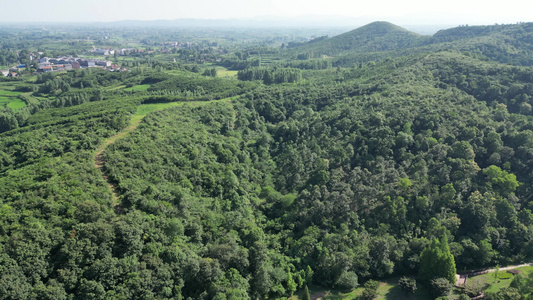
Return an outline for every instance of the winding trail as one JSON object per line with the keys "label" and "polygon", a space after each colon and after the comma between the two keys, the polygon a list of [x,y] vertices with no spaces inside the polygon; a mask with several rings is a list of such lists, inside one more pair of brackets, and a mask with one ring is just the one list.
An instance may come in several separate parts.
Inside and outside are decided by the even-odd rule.
{"label": "winding trail", "polygon": [[171,107],[187,105],[190,106],[201,106],[209,103],[222,102],[231,102],[231,98],[225,98],[225,99],[206,101],[173,102],[153,104],[143,104],[137,107],[137,111],[132,117],[130,121],[130,125],[115,135],[105,140],[95,151],[94,162],[95,167],[101,172],[102,176],[107,183],[110,191],[113,197],[113,206],[116,214],[120,215],[123,211],[123,207],[121,203],[117,187],[116,187],[114,182],[112,182],[106,172],[104,154],[106,147],[120,138],[126,136],[135,130],[139,125],[143,119],[149,112],[160,111]]}
{"label": "winding trail", "polygon": [[126,136],[137,128],[141,122],[144,116],[134,116],[131,121],[130,126],[113,136],[105,140],[105,141],[101,146],[97,148],[96,153],[94,159],[94,164],[99,170],[102,174],[102,176],[107,183],[110,191],[113,196],[113,206],[116,214],[120,214],[124,211],[120,201],[116,186],[110,179],[106,173],[105,164],[104,153],[107,146],[113,143],[120,138]]}

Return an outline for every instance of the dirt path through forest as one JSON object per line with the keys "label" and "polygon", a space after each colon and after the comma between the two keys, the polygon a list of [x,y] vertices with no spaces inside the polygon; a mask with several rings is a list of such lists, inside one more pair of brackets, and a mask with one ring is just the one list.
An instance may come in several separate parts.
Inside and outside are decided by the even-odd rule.
{"label": "dirt path through forest", "polygon": [[104,154],[107,147],[118,139],[123,137],[131,133],[138,127],[142,120],[149,112],[160,111],[171,107],[184,105],[185,104],[192,106],[197,106],[209,103],[231,101],[231,97],[226,99],[206,101],[177,102],[149,104],[144,104],[138,107],[137,112],[132,116],[129,126],[115,135],[105,140],[99,148],[97,148],[94,159],[95,168],[98,168],[109,187],[109,189],[113,196],[113,206],[117,214],[121,214],[123,210],[117,189],[114,183],[110,179],[106,173]]}
{"label": "dirt path through forest", "polygon": [[138,127],[141,122],[142,118],[132,118],[132,123],[126,128],[120,132],[113,136],[107,139],[96,151],[94,162],[95,166],[99,169],[102,174],[102,176],[107,183],[109,187],[109,189],[113,196],[113,206],[117,214],[122,214],[122,208],[117,191],[115,184],[111,181],[106,173],[105,164],[104,154],[105,150],[109,145],[113,143],[118,139],[127,135],[133,131]]}

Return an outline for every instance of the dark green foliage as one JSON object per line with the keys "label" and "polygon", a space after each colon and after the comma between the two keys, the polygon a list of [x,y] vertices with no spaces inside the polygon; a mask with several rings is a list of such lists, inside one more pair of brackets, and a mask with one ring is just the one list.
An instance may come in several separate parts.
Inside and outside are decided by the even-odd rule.
{"label": "dark green foliage", "polygon": [[349,272],[343,271],[335,283],[335,288],[346,290],[350,290],[357,287],[358,285],[358,277],[356,273],[352,271],[353,272],[347,271]]}
{"label": "dark green foliage", "polygon": [[305,287],[304,293],[303,300],[311,300],[310,297],[309,291],[307,285]]}
{"label": "dark green foliage", "polygon": [[515,288],[511,287],[506,287],[508,288],[503,288],[499,291],[495,293],[487,293],[485,298],[489,300],[518,300],[523,299],[523,298],[519,291]]}
{"label": "dark green foliage", "polygon": [[417,290],[416,281],[414,278],[406,277],[401,277],[398,283],[402,289],[409,293],[413,293]]}
{"label": "dark green foliage", "polygon": [[330,60],[322,59],[312,59],[314,60],[296,61],[291,61],[283,63],[280,63],[282,67],[287,68],[294,68],[306,70],[315,70],[328,69],[332,67],[332,63]]}
{"label": "dark green foliage", "polygon": [[[455,42],[463,44],[463,47],[467,47],[468,51],[476,52],[480,52],[484,55],[494,60],[501,62],[520,65],[531,65],[533,61],[531,58],[531,46],[533,42],[532,35],[533,23],[519,23],[517,24],[491,25],[487,26],[462,26],[439,31],[431,37],[429,42],[433,44]],[[511,52],[506,48],[510,46],[520,50],[517,52]]]}
{"label": "dark green foliage", "polygon": [[216,68],[211,68],[209,69],[205,69],[203,73],[201,74],[204,76],[212,77],[216,77],[217,73]]}
{"label": "dark green foliage", "polygon": [[464,292],[466,295],[464,296],[473,297],[471,298],[478,296],[482,293],[483,289],[483,288],[481,285],[471,281],[469,282],[467,282],[464,288]]}
{"label": "dark green foliage", "polygon": [[247,68],[254,67],[259,67],[261,64],[261,60],[256,58],[248,59],[231,58],[227,58],[220,64],[232,70],[243,70]]}
{"label": "dark green foliage", "polygon": [[448,296],[452,290],[453,286],[449,281],[448,279],[444,278],[436,278],[432,280],[431,280],[430,284],[432,293],[437,297],[446,296]]}
{"label": "dark green foliage", "polygon": [[148,90],[153,95],[163,95],[187,97],[190,98],[203,96],[207,98],[206,100],[219,99],[233,96],[241,94],[251,89],[253,89],[254,85],[250,83],[245,83],[234,81],[226,80],[219,78],[207,78],[196,75],[191,76],[173,76],[169,79],[158,82],[152,85]]}
{"label": "dark green foliage", "polygon": [[[0,207],[0,294],[12,298],[59,299],[81,298],[128,299],[277,299],[287,297],[313,283],[332,288],[350,289],[365,281],[364,296],[369,299],[377,295],[376,279],[395,274],[415,274],[419,269],[422,283],[442,276],[442,286],[449,286],[455,272],[454,258],[460,270],[529,260],[533,255],[531,238],[533,181],[533,137],[531,69],[495,63],[507,41],[493,48],[466,37],[450,42],[405,50],[428,40],[382,22],[345,35],[340,45],[366,51],[333,59],[322,59],[306,46],[319,46],[334,39],[320,38],[286,55],[300,60],[286,60],[268,42],[222,45],[214,41],[200,41],[185,48],[159,49],[166,39],[178,40],[168,31],[140,41],[150,51],[136,51],[122,63],[132,70],[118,73],[92,69],[39,75],[35,84],[30,79],[2,80],[7,88],[25,90],[28,106],[16,112],[3,110],[0,117]],[[94,166],[94,152],[105,140],[129,125],[138,105],[174,101],[203,101],[148,114],[136,129],[105,148],[103,173]],[[220,57],[256,77],[269,85],[224,78],[211,78],[213,68],[202,64]],[[507,295],[528,294],[529,281],[516,280]],[[120,205],[114,209],[109,183],[114,184]],[[479,49],[477,53],[433,50],[448,47],[452,49]],[[520,48],[507,56],[514,62],[526,48]],[[13,49],[12,37],[2,37],[4,47]],[[409,279],[404,282],[411,292],[415,286]],[[500,37],[490,35],[491,42],[498,42]],[[136,90],[123,88],[147,84]],[[510,32],[508,41],[518,45]],[[510,28],[529,28],[521,24]]]}
{"label": "dark green foliage", "polygon": [[258,67],[256,68],[247,68],[243,70],[238,72],[238,79],[244,81],[254,81],[256,80],[263,81],[264,84],[272,84],[291,83],[298,82],[302,78],[301,70],[292,68],[274,68]]}
{"label": "dark green foliage", "polygon": [[467,300],[471,299],[470,297],[464,294],[460,294],[458,299],[461,300]]}

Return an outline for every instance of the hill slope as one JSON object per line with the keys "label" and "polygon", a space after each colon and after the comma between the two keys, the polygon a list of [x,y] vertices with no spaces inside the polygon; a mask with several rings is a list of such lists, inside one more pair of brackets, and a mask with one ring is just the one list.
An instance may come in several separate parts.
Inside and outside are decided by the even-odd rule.
{"label": "hill slope", "polygon": [[483,60],[491,60],[502,63],[521,66],[533,66],[533,23],[520,23],[522,24],[479,26],[463,26],[439,31],[431,37],[425,39],[419,44],[412,47],[391,47],[383,49],[372,50],[371,48],[375,41],[367,42],[369,43],[358,47],[369,50],[365,51],[360,51],[354,50],[344,52],[335,59],[334,65],[351,66],[355,63],[371,61],[377,61],[392,57],[397,57],[419,53],[428,53],[442,51],[454,51],[469,52],[471,56],[475,56]]}
{"label": "hill slope", "polygon": [[298,52],[311,52],[313,56],[324,55],[336,55],[347,52],[365,52],[384,51],[396,49],[404,49],[419,45],[427,39],[424,36],[414,33],[393,24],[386,22],[374,22],[351,31],[334,37],[316,42],[312,42],[293,49]]}

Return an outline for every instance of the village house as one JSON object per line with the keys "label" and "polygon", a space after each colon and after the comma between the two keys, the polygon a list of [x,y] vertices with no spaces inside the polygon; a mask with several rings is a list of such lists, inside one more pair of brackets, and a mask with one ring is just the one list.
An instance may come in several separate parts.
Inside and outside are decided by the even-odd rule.
{"label": "village house", "polygon": [[80,58],[76,58],[72,56],[62,56],[64,57],[51,58],[45,57],[39,60],[37,72],[41,73],[53,71],[61,71],[66,70],[79,69],[89,67],[95,67],[97,66],[105,68],[110,68],[112,65],[112,61]]}
{"label": "village house", "polygon": [[91,52],[95,53],[95,54],[107,56],[112,55],[114,55],[115,51],[116,50],[102,49],[95,49],[89,52]]}
{"label": "village house", "polygon": [[47,66],[37,69],[37,72],[40,73],[50,72],[54,70],[53,69],[52,66]]}
{"label": "village house", "polygon": [[7,77],[9,73],[9,71],[7,70],[0,70],[0,71],[2,75],[2,76]]}
{"label": "village house", "polygon": [[38,66],[39,69],[50,66],[51,64],[48,62],[42,62],[44,63],[39,63]]}
{"label": "village house", "polygon": [[96,62],[95,60],[95,64],[98,66],[109,67],[111,67],[111,61],[98,60]]}
{"label": "village house", "polygon": [[91,60],[84,59],[80,59],[78,62],[80,63],[80,66],[85,67],[95,67],[95,62]]}

